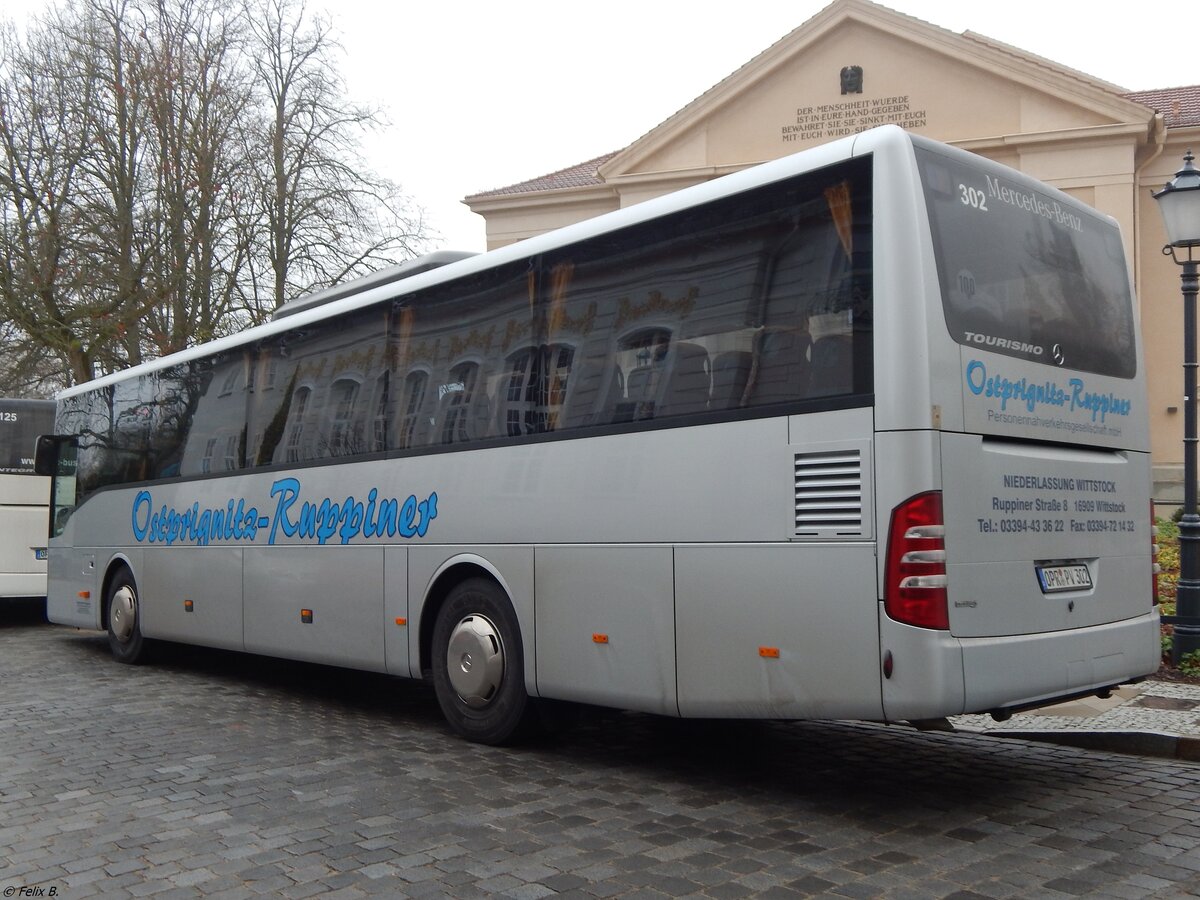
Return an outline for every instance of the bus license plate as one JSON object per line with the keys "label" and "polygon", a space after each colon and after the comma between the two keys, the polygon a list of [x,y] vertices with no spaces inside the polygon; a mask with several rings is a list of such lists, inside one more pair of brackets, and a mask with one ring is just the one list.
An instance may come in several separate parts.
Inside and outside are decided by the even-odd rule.
{"label": "bus license plate", "polygon": [[47,548],[34,548],[35,556],[35,560],[47,560]]}
{"label": "bus license plate", "polygon": [[1037,566],[1036,570],[1042,592],[1046,594],[1065,591],[1089,590],[1093,587],[1088,567],[1083,564],[1070,564],[1072,565]]}

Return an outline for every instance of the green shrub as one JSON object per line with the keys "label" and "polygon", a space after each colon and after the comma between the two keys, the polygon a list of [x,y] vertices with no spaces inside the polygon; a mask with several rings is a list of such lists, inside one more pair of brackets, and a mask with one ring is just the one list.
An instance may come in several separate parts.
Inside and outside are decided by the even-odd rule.
{"label": "green shrub", "polygon": [[1184,655],[1180,660],[1178,667],[1179,671],[1186,675],[1196,677],[1200,677],[1200,651],[1193,651]]}

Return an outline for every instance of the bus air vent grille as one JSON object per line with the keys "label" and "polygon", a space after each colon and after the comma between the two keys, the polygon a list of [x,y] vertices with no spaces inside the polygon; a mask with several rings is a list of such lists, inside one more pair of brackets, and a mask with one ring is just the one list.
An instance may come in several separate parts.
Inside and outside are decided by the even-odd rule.
{"label": "bus air vent grille", "polygon": [[827,538],[863,537],[863,513],[864,505],[861,451],[848,448],[829,451],[794,453],[795,494],[795,536]]}

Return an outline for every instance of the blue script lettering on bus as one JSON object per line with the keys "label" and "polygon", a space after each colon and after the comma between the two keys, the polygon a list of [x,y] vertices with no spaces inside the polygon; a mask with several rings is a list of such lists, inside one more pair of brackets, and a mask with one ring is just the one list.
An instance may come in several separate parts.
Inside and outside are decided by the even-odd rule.
{"label": "blue script lettering on bus", "polygon": [[282,478],[273,483],[270,494],[277,499],[267,544],[274,544],[279,530],[287,537],[299,537],[309,540],[316,538],[320,545],[337,535],[343,545],[356,536],[424,537],[433,518],[437,516],[437,493],[433,493],[426,499],[418,502],[413,494],[400,503],[394,498],[379,499],[377,489],[372,488],[365,502],[349,496],[340,504],[324,497],[319,504],[304,500],[298,508],[294,509],[301,490],[300,481],[294,478]]}
{"label": "blue script lettering on bus", "polygon": [[1132,406],[1132,401],[1109,392],[1088,391],[1085,381],[1078,377],[1069,378],[1065,388],[1056,381],[1033,382],[1026,378],[1015,380],[999,375],[989,376],[985,364],[979,360],[972,360],[967,365],[965,373],[967,386],[974,395],[999,399],[1001,411],[1005,411],[1010,400],[1022,404],[1027,412],[1032,413],[1040,406],[1052,406],[1074,411],[1090,412],[1091,420],[1103,423],[1109,415],[1129,416]]}
{"label": "blue script lettering on bus", "polygon": [[202,509],[198,501],[181,510],[163,504],[157,509],[150,489],[140,490],[133,499],[131,520],[134,538],[139,543],[190,543],[203,546],[216,542],[253,542],[264,532],[268,546],[275,544],[280,536],[325,544],[336,538],[338,543],[347,544],[358,538],[386,537],[423,538],[438,513],[438,494],[434,492],[420,502],[414,494],[403,500],[379,496],[378,488],[371,488],[364,500],[351,495],[338,502],[328,497],[317,500],[303,499],[300,479],[289,477],[275,480],[269,494],[275,500],[273,513],[264,514],[244,498],[229,499],[224,507]]}

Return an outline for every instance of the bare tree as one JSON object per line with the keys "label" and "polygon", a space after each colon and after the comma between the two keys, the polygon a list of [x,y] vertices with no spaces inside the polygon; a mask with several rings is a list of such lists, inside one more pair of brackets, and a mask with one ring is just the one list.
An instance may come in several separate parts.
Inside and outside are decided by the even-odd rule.
{"label": "bare tree", "polygon": [[50,10],[30,31],[23,45],[8,32],[0,132],[6,175],[0,184],[6,275],[0,294],[5,319],[18,325],[30,341],[44,345],[61,359],[66,379],[75,382],[142,360],[141,320],[151,303],[143,284],[156,245],[144,226],[147,158],[141,143],[146,124],[138,81],[140,73],[139,49],[128,40],[130,9],[125,0],[86,0],[79,4]]}
{"label": "bare tree", "polygon": [[289,297],[407,257],[422,246],[424,225],[393,183],[370,173],[356,149],[364,129],[380,125],[380,115],[345,99],[327,21],[306,19],[304,7],[290,0],[252,0],[259,8],[230,8],[220,0],[65,0],[32,22],[21,38],[10,28],[0,34],[0,348],[17,348],[0,365],[0,383],[75,383],[260,321]]}
{"label": "bare tree", "polygon": [[[145,61],[144,12],[129,0],[82,0],[69,6],[60,23],[64,39],[72,44],[67,63],[70,84],[91,86],[77,114],[90,139],[90,149],[81,162],[87,178],[81,183],[76,202],[83,216],[77,242],[90,263],[91,278],[76,301],[100,309],[99,349],[93,361],[104,372],[143,361],[142,318],[154,303],[144,284],[158,249],[153,229],[147,227],[152,211],[149,193],[155,166],[148,143],[147,97],[143,85]],[[63,69],[45,73],[45,77],[62,77]]]}
{"label": "bare tree", "polygon": [[383,125],[379,112],[347,101],[334,59],[339,48],[326,18],[308,15],[303,0],[250,0],[246,17],[264,114],[251,138],[264,165],[259,174],[256,211],[265,234],[259,246],[265,255],[251,271],[254,314],[262,317],[293,296],[358,275],[413,254],[423,246],[425,229],[421,211],[412,209],[395,184],[372,174],[359,156],[358,141],[363,131]]}
{"label": "bare tree", "polygon": [[238,303],[239,278],[249,250],[249,237],[240,226],[234,200],[236,187],[250,175],[239,134],[250,104],[248,68],[239,60],[237,23],[205,0],[158,1],[155,17],[148,27],[146,68],[142,75],[157,166],[155,193],[159,250],[153,278],[154,302],[145,316],[146,335],[159,354],[179,349],[191,342],[210,339],[230,326]]}
{"label": "bare tree", "polygon": [[43,344],[30,341],[17,324],[11,321],[0,320],[0,396],[40,398],[48,397],[69,383],[62,373],[60,360]]}
{"label": "bare tree", "polygon": [[[42,60],[51,59],[65,65],[68,53],[59,33],[48,27],[34,31],[26,43],[20,42],[11,26],[0,33],[0,148],[3,167],[0,182],[0,308],[10,349],[37,334],[36,342],[58,357],[63,382],[91,377],[94,333],[105,310],[75,304],[86,277],[79,260],[75,232],[80,213],[75,202],[83,176],[80,171],[91,139],[78,118],[79,98],[74,93],[79,86],[66,79],[43,78]],[[10,358],[10,373],[19,380],[30,366]]]}

